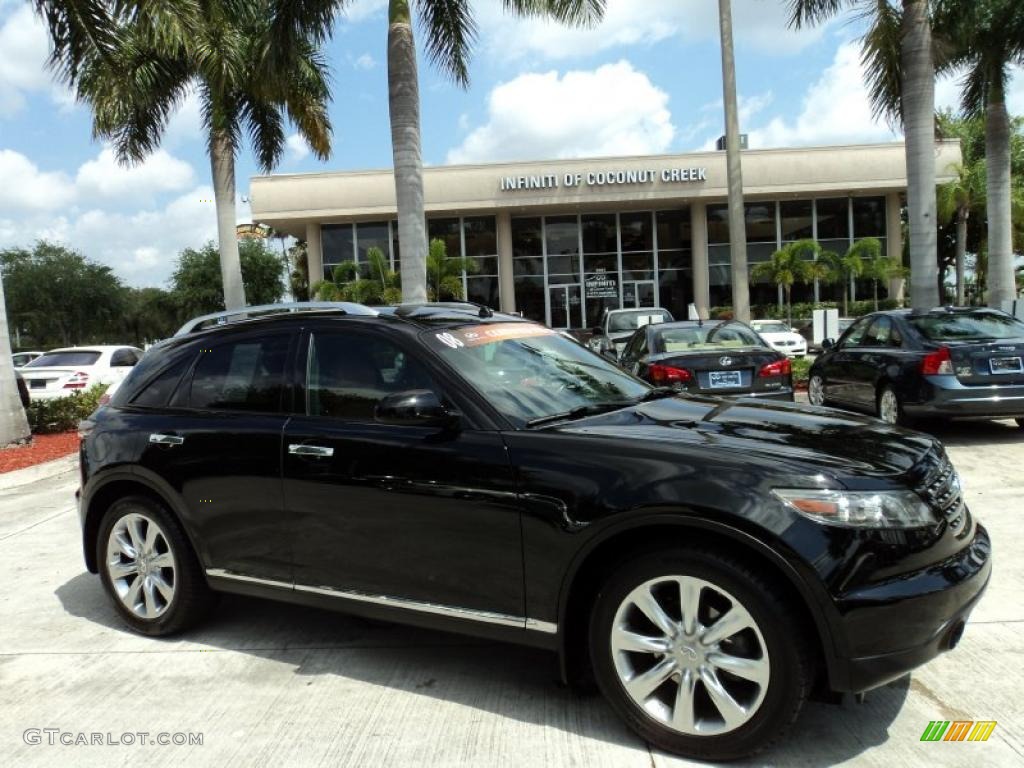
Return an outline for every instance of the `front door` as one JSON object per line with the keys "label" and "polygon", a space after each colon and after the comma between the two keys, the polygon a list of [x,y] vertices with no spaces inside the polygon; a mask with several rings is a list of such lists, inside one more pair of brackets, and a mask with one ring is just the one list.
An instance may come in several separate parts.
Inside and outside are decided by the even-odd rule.
{"label": "front door", "polygon": [[655,282],[652,280],[646,280],[642,281],[624,281],[623,286],[623,308],[643,308],[656,306]]}
{"label": "front door", "polygon": [[563,284],[549,287],[550,314],[551,318],[550,327],[556,329],[583,328],[583,310],[581,298],[581,284]]}
{"label": "front door", "polygon": [[458,430],[427,426],[395,426],[374,421],[376,402],[390,393],[429,389],[457,408],[436,373],[389,334],[334,326],[310,331],[300,345],[299,369],[305,371],[304,407],[287,424],[283,448],[285,500],[292,529],[296,588],[310,587],[358,594],[360,599],[382,602],[392,598],[445,607],[520,617],[524,616],[522,556],[519,511],[511,468],[501,436],[495,431],[477,431],[465,419]]}

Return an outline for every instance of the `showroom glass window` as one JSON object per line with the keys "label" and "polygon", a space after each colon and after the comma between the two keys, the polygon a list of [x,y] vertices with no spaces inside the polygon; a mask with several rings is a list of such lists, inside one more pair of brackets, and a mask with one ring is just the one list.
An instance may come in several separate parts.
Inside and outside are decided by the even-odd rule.
{"label": "showroom glass window", "polygon": [[368,277],[370,273],[368,254],[370,248],[378,248],[391,268],[398,272],[400,268],[397,255],[397,221],[377,221],[352,224],[325,224],[321,226],[321,240],[323,264],[323,278],[329,280],[333,279],[335,269],[340,263],[350,262],[356,264],[360,277]]}
{"label": "showroom glass window", "polygon": [[656,229],[659,306],[666,308],[677,318],[687,318],[688,304],[693,300],[692,285],[692,250],[690,213],[687,208],[672,210],[656,211]]}
{"label": "showroom glass window", "polygon": [[[780,248],[795,241],[814,239],[814,204],[810,199],[804,200],[785,200],[779,202],[779,218]],[[793,303],[812,302],[815,298],[815,285],[798,282],[792,286],[791,294]]]}
{"label": "showroom glass window", "polygon": [[618,309],[620,305],[620,283],[617,215],[613,213],[583,214],[580,219],[583,245],[583,258],[584,286],[604,285],[606,289],[599,291],[591,288],[586,299],[586,327],[591,328],[598,326],[605,309]]}
{"label": "showroom glass window", "polygon": [[525,317],[542,323],[546,323],[546,307],[543,228],[541,216],[540,217],[513,218],[511,222],[513,254],[513,271],[515,291],[515,304],[517,311],[522,312]]}
{"label": "showroom glass window", "polygon": [[[887,256],[886,202],[884,197],[856,197],[851,200],[853,225],[853,240],[857,241],[869,237],[875,238],[879,241],[881,255]],[[870,298],[873,291],[872,281],[865,279],[857,279],[855,283],[855,294],[857,298]],[[887,295],[888,287],[886,281],[880,281],[879,286],[880,297]]]}
{"label": "showroom glass window", "polygon": [[728,207],[725,203],[707,206],[708,261],[709,269],[709,300],[712,307],[731,305],[732,300],[731,289],[731,273],[728,218]]}
{"label": "showroom glass window", "polygon": [[470,260],[469,269],[459,270],[458,275],[463,287],[462,296],[467,299],[496,309],[500,308],[496,227],[496,218],[492,216],[473,217],[448,217],[428,220],[428,236],[430,240],[439,239],[444,242],[448,259],[455,260],[465,258]]}
{"label": "showroom glass window", "polygon": [[[745,228],[747,244],[748,269],[752,269],[755,264],[769,261],[773,253],[778,250],[778,238],[775,201],[759,201],[745,203]],[[775,304],[778,299],[778,287],[768,279],[752,282],[750,292],[750,303],[756,305]]]}

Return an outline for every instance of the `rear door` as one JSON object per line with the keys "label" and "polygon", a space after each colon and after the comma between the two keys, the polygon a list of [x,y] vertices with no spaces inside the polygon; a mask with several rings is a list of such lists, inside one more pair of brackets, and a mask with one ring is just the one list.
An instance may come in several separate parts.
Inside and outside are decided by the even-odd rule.
{"label": "rear door", "polygon": [[144,442],[140,464],[142,469],[169,485],[185,504],[188,524],[206,566],[234,574],[290,583],[292,577],[281,481],[281,450],[283,429],[288,417],[283,407],[285,373],[297,334],[287,331],[261,331],[212,338],[190,361],[191,368],[178,383],[168,406],[151,410],[143,403],[131,403],[122,410]]}
{"label": "rear door", "polygon": [[849,404],[856,404],[857,370],[860,346],[865,334],[874,318],[869,316],[856,321],[840,339],[835,349],[829,352],[823,370],[825,378],[825,394],[828,399]]}

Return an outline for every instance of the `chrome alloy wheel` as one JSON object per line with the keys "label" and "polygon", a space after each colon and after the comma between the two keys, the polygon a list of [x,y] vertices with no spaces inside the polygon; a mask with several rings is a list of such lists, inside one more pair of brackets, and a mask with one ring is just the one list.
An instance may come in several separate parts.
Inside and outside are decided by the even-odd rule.
{"label": "chrome alloy wheel", "polygon": [[890,389],[886,387],[881,394],[879,399],[878,412],[879,418],[886,423],[892,425],[896,425],[899,420],[899,405],[896,394]]}
{"label": "chrome alloy wheel", "polygon": [[811,405],[820,406],[824,405],[824,388],[823,379],[817,375],[813,375],[808,382],[808,398]]}
{"label": "chrome alloy wheel", "polygon": [[610,640],[615,669],[628,696],[653,719],[675,731],[687,735],[708,736],[724,734],[739,728],[753,717],[764,700],[770,677],[770,662],[764,637],[748,610],[729,593],[709,581],[687,576],[666,576],[644,582],[627,595],[616,611]]}
{"label": "chrome alloy wheel", "polygon": [[160,617],[172,603],[176,586],[176,562],[165,534],[150,517],[132,512],[120,518],[114,525],[108,538],[106,566],[111,583],[122,603],[137,616],[144,619],[154,619]]}

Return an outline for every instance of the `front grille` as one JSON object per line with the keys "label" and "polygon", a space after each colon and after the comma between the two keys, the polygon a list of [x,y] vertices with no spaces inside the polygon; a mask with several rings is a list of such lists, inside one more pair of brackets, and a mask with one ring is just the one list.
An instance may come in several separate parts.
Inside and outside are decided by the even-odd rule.
{"label": "front grille", "polygon": [[967,514],[957,473],[947,456],[943,455],[932,469],[927,472],[917,491],[936,512],[943,519],[947,521],[954,534],[961,534],[966,522]]}

